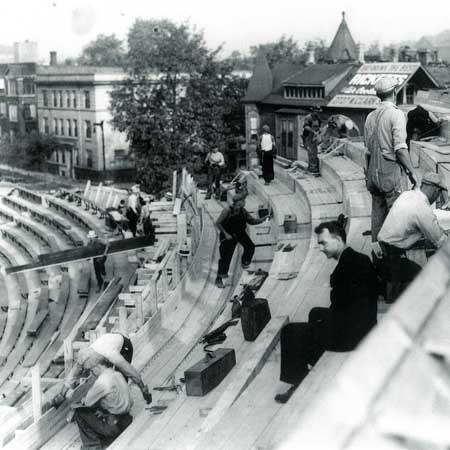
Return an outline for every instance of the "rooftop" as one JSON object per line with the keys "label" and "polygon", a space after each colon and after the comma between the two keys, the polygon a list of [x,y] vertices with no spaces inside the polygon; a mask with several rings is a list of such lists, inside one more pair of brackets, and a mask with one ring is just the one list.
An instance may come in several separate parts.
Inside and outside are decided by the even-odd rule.
{"label": "rooftop", "polygon": [[47,66],[41,65],[37,67],[37,75],[85,75],[108,74],[123,74],[125,73],[123,69],[119,67],[86,66],[64,65],[51,65]]}
{"label": "rooftop", "polygon": [[331,78],[349,70],[354,65],[350,64],[314,64],[292,75],[283,81],[283,85],[305,85],[309,86],[316,85],[321,85]]}
{"label": "rooftop", "polygon": [[342,20],[330,47],[329,48],[326,57],[326,61],[337,62],[342,62],[346,61],[357,60],[358,54],[355,42],[348,27],[347,23],[345,19],[345,12],[342,12]]}

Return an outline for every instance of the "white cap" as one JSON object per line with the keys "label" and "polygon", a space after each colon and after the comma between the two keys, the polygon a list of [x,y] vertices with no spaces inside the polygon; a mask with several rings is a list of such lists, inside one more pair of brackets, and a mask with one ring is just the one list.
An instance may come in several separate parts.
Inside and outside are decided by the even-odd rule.
{"label": "white cap", "polygon": [[88,233],[87,237],[90,239],[96,238],[97,236],[96,232],[94,230],[90,230]]}

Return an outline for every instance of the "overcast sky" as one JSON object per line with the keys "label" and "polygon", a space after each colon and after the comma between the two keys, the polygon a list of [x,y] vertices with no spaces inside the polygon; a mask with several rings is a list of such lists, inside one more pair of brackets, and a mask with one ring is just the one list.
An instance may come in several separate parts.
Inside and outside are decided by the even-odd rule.
{"label": "overcast sky", "polygon": [[83,46],[100,34],[115,34],[121,38],[125,38],[128,29],[137,17],[148,18],[168,18],[178,22],[187,20],[192,24],[203,30],[207,44],[212,47],[224,43],[226,53],[236,50],[246,51],[250,45],[276,40],[282,35],[293,36],[302,45],[307,39],[324,38],[329,45],[341,20],[341,12],[346,10],[346,18],[355,41],[360,41],[367,45],[376,40],[384,44],[419,38],[423,35],[436,33],[450,28],[450,0],[376,0],[372,1],[364,0],[284,0],[280,1],[250,0],[93,0],[89,2],[84,0],[3,0],[1,10],[0,44],[10,45],[14,42],[27,39],[38,41],[40,57],[47,59],[49,50],[56,50],[60,58],[78,55]]}

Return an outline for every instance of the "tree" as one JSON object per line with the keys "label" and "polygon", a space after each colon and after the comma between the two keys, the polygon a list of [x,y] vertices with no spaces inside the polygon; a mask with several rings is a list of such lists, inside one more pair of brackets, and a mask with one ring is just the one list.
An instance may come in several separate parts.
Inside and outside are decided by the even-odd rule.
{"label": "tree", "polygon": [[257,46],[250,46],[250,55],[255,59],[260,51],[264,52],[270,67],[272,68],[279,63],[284,63],[301,64],[303,57],[303,53],[298,44],[292,37],[287,37],[283,35],[278,41],[270,43],[261,44]]}
{"label": "tree", "polygon": [[178,24],[165,20],[138,20],[134,23],[128,35],[128,51],[129,72],[127,81],[113,91],[111,106],[114,127],[126,133],[137,163],[138,180],[149,192],[160,193],[170,186],[172,171],[185,166],[192,168],[195,160],[212,142],[222,142],[236,131],[236,125],[231,119],[242,106],[239,102],[245,91],[245,83],[232,75],[232,65],[217,60],[220,49],[211,51],[206,48],[202,34],[187,24]]}
{"label": "tree", "polygon": [[100,34],[97,38],[89,43],[83,50],[77,61],[79,65],[110,66],[123,66],[125,61],[125,52],[123,46],[123,42],[114,35],[116,34],[108,35]]}
{"label": "tree", "polygon": [[58,142],[51,136],[41,135],[34,131],[26,135],[17,137],[10,143],[8,136],[1,139],[0,146],[0,156],[2,161],[12,166],[30,170],[45,171],[46,162],[52,154],[59,146]]}

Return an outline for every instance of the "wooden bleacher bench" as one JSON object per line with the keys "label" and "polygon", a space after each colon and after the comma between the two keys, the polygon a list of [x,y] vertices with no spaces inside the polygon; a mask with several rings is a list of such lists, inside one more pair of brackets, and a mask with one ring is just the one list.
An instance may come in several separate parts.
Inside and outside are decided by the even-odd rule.
{"label": "wooden bleacher bench", "polygon": [[89,262],[88,261],[84,261],[80,263],[80,272],[79,283],[77,287],[77,291],[80,297],[87,297],[89,294],[90,284],[91,270],[91,266]]}

